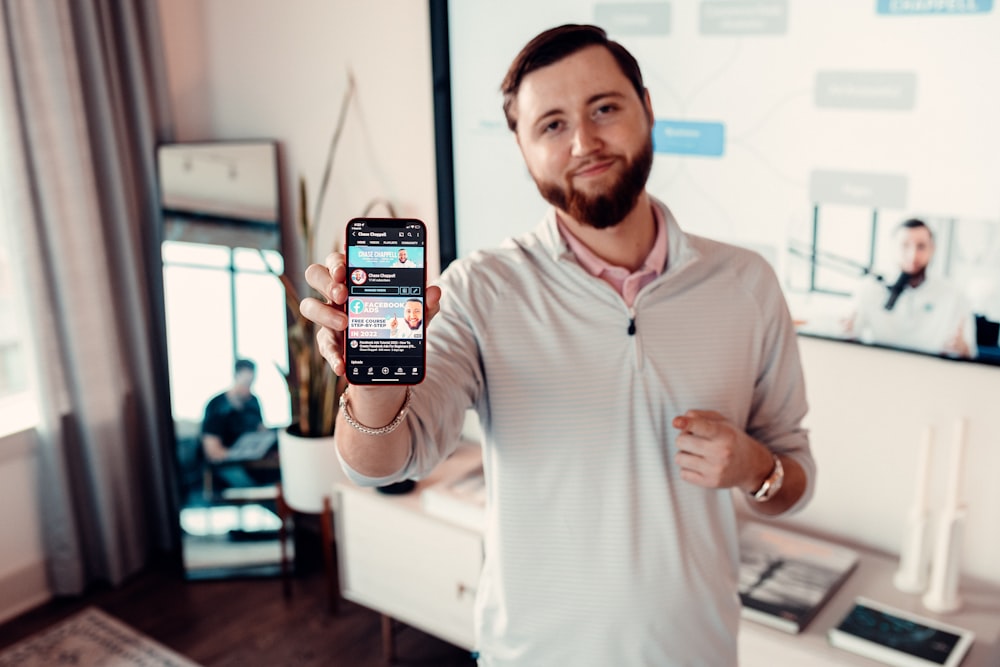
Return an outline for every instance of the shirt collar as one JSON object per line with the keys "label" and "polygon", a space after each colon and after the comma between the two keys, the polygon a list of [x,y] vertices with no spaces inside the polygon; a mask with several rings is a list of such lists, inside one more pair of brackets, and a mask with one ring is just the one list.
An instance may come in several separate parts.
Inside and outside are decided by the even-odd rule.
{"label": "shirt collar", "polygon": [[[620,272],[630,273],[623,267],[617,266],[608,262],[597,255],[581,241],[557,215],[556,220],[559,232],[564,242],[579,264],[590,274],[599,277],[607,272]],[[664,271],[668,254],[668,237],[663,214],[657,205],[653,205],[654,222],[656,226],[656,236],[642,266],[632,273],[641,273],[650,271],[659,276]]]}
{"label": "shirt collar", "polygon": [[[654,197],[650,196],[653,205],[663,217],[668,246],[667,255],[664,264],[664,273],[672,273],[699,256],[698,251],[693,248],[686,234],[681,228],[667,206]],[[554,262],[566,259],[575,261],[575,256],[559,231],[556,209],[550,206],[541,222],[535,231],[534,237],[550,254]]]}

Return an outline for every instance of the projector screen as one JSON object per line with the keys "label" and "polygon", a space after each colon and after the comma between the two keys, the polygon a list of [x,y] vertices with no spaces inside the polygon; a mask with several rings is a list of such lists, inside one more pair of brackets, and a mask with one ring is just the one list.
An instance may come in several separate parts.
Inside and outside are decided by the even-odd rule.
{"label": "projector screen", "polygon": [[[774,265],[801,333],[1000,365],[1000,129],[1000,81],[992,65],[1000,61],[1000,20],[991,0],[724,0],[632,2],[456,0],[446,4],[431,0],[437,88],[446,85],[451,101],[438,107],[439,190],[448,201],[442,208],[442,264],[534,228],[546,208],[526,169],[502,113],[499,85],[512,58],[539,31],[565,23],[595,23],[637,56],[653,101],[655,160],[647,190],[667,204],[685,231],[753,249]],[[925,287],[935,286],[934,299],[912,288],[893,298],[890,289],[899,280],[901,245],[913,230],[899,230],[900,223],[915,218],[923,221],[934,248]],[[879,328],[878,322],[893,315],[912,308],[918,321],[934,319],[936,333],[917,337]],[[946,345],[959,340],[971,342],[967,356]],[[857,314],[868,301],[879,311],[864,319]]]}

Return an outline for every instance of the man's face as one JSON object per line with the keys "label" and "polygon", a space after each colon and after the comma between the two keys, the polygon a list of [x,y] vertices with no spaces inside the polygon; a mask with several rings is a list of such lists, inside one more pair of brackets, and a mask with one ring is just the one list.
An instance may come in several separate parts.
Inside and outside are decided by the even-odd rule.
{"label": "man's face", "polygon": [[403,317],[404,321],[411,330],[416,330],[421,326],[422,318],[422,303],[418,302],[407,302],[404,307]]}
{"label": "man's face", "polygon": [[899,244],[900,271],[913,275],[921,273],[930,264],[934,251],[934,244],[929,230],[925,227],[905,228],[896,231],[896,237]]}
{"label": "man's face", "polygon": [[652,165],[651,108],[648,97],[641,99],[608,50],[599,46],[592,46],[529,74],[522,81],[514,106],[517,123],[516,138],[529,171],[545,200],[578,222],[601,228],[617,225],[632,209],[644,188]]}
{"label": "man's face", "polygon": [[255,372],[247,369],[242,369],[236,373],[234,381],[234,388],[237,395],[247,397],[251,394],[251,390],[255,377]]}
{"label": "man's face", "polygon": [[405,250],[399,250],[398,255],[399,262],[404,263],[407,261],[407,254]]}

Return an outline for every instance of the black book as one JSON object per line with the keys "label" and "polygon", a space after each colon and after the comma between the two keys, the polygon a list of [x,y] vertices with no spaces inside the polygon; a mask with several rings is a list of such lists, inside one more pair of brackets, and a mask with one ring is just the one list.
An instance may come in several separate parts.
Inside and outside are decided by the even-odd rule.
{"label": "black book", "polygon": [[818,613],[857,565],[860,556],[853,549],[772,526],[750,522],[743,525],[740,535],[740,558],[739,589],[744,617],[792,634],[800,633]]}

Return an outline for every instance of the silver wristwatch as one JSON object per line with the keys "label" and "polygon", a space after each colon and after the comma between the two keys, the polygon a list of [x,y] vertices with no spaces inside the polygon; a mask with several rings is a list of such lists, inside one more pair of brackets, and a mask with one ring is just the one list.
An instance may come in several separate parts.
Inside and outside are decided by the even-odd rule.
{"label": "silver wristwatch", "polygon": [[783,466],[778,456],[772,453],[774,464],[771,472],[758,489],[750,494],[753,499],[758,502],[766,502],[775,496],[778,492],[783,484],[784,476]]}

